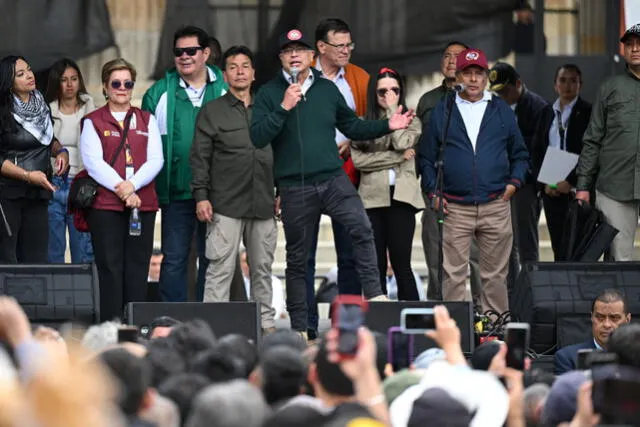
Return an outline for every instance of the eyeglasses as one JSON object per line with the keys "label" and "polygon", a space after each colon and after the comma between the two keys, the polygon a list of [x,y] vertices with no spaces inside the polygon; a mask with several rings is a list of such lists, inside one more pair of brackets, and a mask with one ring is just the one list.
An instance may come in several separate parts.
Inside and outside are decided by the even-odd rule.
{"label": "eyeglasses", "polygon": [[338,50],[345,50],[343,49],[354,50],[355,48],[355,42],[351,42],[347,44],[333,44],[325,40],[323,40],[324,43],[333,47],[337,49]]}
{"label": "eyeglasses", "polygon": [[393,91],[395,95],[399,95],[400,91],[400,88],[398,87],[393,87],[391,88],[385,88],[377,89],[377,95],[380,97],[384,97],[389,90]]}
{"label": "eyeglasses", "polygon": [[175,57],[180,57],[185,53],[189,56],[194,56],[197,52],[199,50],[204,50],[204,48],[200,46],[196,46],[194,47],[176,48],[175,47],[173,51]]}
{"label": "eyeglasses", "polygon": [[115,80],[111,81],[111,87],[114,89],[121,89],[123,85],[126,90],[131,90],[134,88],[135,82],[130,80],[127,80],[123,82],[120,80]]}
{"label": "eyeglasses", "polygon": [[289,47],[282,50],[281,51],[282,54],[286,55],[290,55],[296,53],[302,53],[312,50],[307,47],[304,47],[301,46],[297,47]]}

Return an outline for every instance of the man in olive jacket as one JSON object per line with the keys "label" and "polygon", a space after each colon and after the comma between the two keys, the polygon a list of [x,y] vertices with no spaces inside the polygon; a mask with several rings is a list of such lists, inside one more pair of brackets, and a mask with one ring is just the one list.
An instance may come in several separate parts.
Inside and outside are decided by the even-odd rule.
{"label": "man in olive jacket", "polygon": [[209,260],[205,281],[204,302],[226,302],[230,300],[230,291],[241,239],[245,245],[251,274],[251,295],[260,305],[263,332],[275,329],[271,278],[277,234],[274,212],[273,154],[270,146],[257,149],[251,142],[249,130],[252,114],[251,86],[255,75],[252,52],[245,46],[233,46],[223,54],[224,76],[229,86],[229,92],[204,106],[197,118],[194,139],[190,156],[190,163],[193,175],[191,186],[196,203],[196,213],[200,221],[207,223],[206,255]]}
{"label": "man in olive jacket", "polygon": [[624,56],[627,66],[625,74],[612,77],[602,84],[593,107],[590,121],[583,138],[583,146],[577,169],[578,180],[576,198],[589,203],[589,191],[596,187],[596,206],[602,211],[607,222],[619,231],[611,246],[611,254],[615,261],[631,261],[633,257],[633,248],[638,219],[640,200],[640,120],[638,120],[638,110],[640,106],[640,23],[628,29],[620,40],[624,45]]}

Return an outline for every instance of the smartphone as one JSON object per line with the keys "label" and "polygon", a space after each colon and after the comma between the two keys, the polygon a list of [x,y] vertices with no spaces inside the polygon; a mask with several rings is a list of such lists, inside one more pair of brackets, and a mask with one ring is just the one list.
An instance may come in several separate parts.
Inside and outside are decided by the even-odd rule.
{"label": "smartphone", "polygon": [[588,357],[593,351],[593,349],[580,349],[577,354],[576,365],[576,369],[579,370],[584,370],[589,369],[590,365],[588,363]]}
{"label": "smartphone", "polygon": [[428,331],[436,329],[434,311],[432,308],[406,308],[401,310],[401,329],[404,334],[423,334]]}
{"label": "smartphone", "polygon": [[358,330],[364,324],[366,312],[368,308],[368,304],[361,296],[353,295],[338,295],[332,305],[332,326],[339,332],[338,341],[338,354],[343,359],[353,358],[357,354],[359,341],[358,338]]}
{"label": "smartphone", "polygon": [[586,362],[590,369],[606,365],[617,364],[619,360],[617,354],[603,351],[593,351],[588,354]]}
{"label": "smartphone", "polygon": [[137,343],[139,336],[139,331],[137,327],[128,326],[126,327],[122,327],[118,329],[118,343],[130,342]]}
{"label": "smartphone", "polygon": [[391,364],[394,372],[397,372],[403,369],[409,368],[414,358],[414,335],[408,335],[403,333],[401,327],[392,327],[388,329],[387,342],[387,362]]}
{"label": "smartphone", "polygon": [[530,327],[528,323],[508,323],[505,328],[505,342],[507,346],[507,350],[506,361],[507,367],[523,371],[525,367],[525,360],[528,348],[529,348],[530,332]]}

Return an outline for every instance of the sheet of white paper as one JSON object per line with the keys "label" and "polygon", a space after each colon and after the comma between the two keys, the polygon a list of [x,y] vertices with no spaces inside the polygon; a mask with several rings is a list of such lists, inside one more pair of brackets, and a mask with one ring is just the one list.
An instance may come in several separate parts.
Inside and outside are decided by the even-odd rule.
{"label": "sheet of white paper", "polygon": [[545,184],[555,185],[559,182],[564,181],[577,164],[579,157],[577,154],[567,152],[558,148],[549,146],[546,151],[538,178],[538,181]]}

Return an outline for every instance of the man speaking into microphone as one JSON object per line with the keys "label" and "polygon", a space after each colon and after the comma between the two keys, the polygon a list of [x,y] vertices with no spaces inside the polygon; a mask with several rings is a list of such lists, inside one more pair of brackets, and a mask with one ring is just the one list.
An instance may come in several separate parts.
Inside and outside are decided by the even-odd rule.
{"label": "man speaking into microphone", "polygon": [[[459,54],[456,61],[456,78],[459,85],[434,108],[427,133],[420,144],[420,164],[423,188],[431,200],[436,211],[443,203],[445,216],[443,235],[443,299],[449,301],[461,301],[466,299],[466,277],[471,241],[475,235],[479,250],[482,311],[493,310],[501,314],[509,309],[506,280],[512,243],[511,213],[509,200],[523,183],[528,166],[528,153],[513,113],[506,103],[486,90],[488,64],[484,53],[477,49],[466,49]],[[437,167],[441,145],[443,143],[443,188],[437,188]]]}
{"label": "man speaking into microphone", "polygon": [[307,329],[307,310],[305,277],[308,253],[313,237],[314,228],[323,212],[347,229],[352,239],[355,262],[365,298],[385,300],[380,285],[372,228],[356,189],[345,174],[335,141],[335,128],[352,140],[372,140],[398,129],[404,129],[409,125],[414,115],[411,110],[403,113],[401,107],[387,120],[361,121],[349,107],[337,87],[331,81],[321,78],[320,72],[310,67],[315,53],[313,47],[300,30],[293,29],[280,37],[280,57],[282,69],[274,79],[264,85],[256,95],[251,126],[251,137],[254,145],[259,148],[271,144],[274,156],[274,173],[281,199],[282,219],[286,241],[286,284],[287,306],[291,321],[291,327],[306,337]]}

